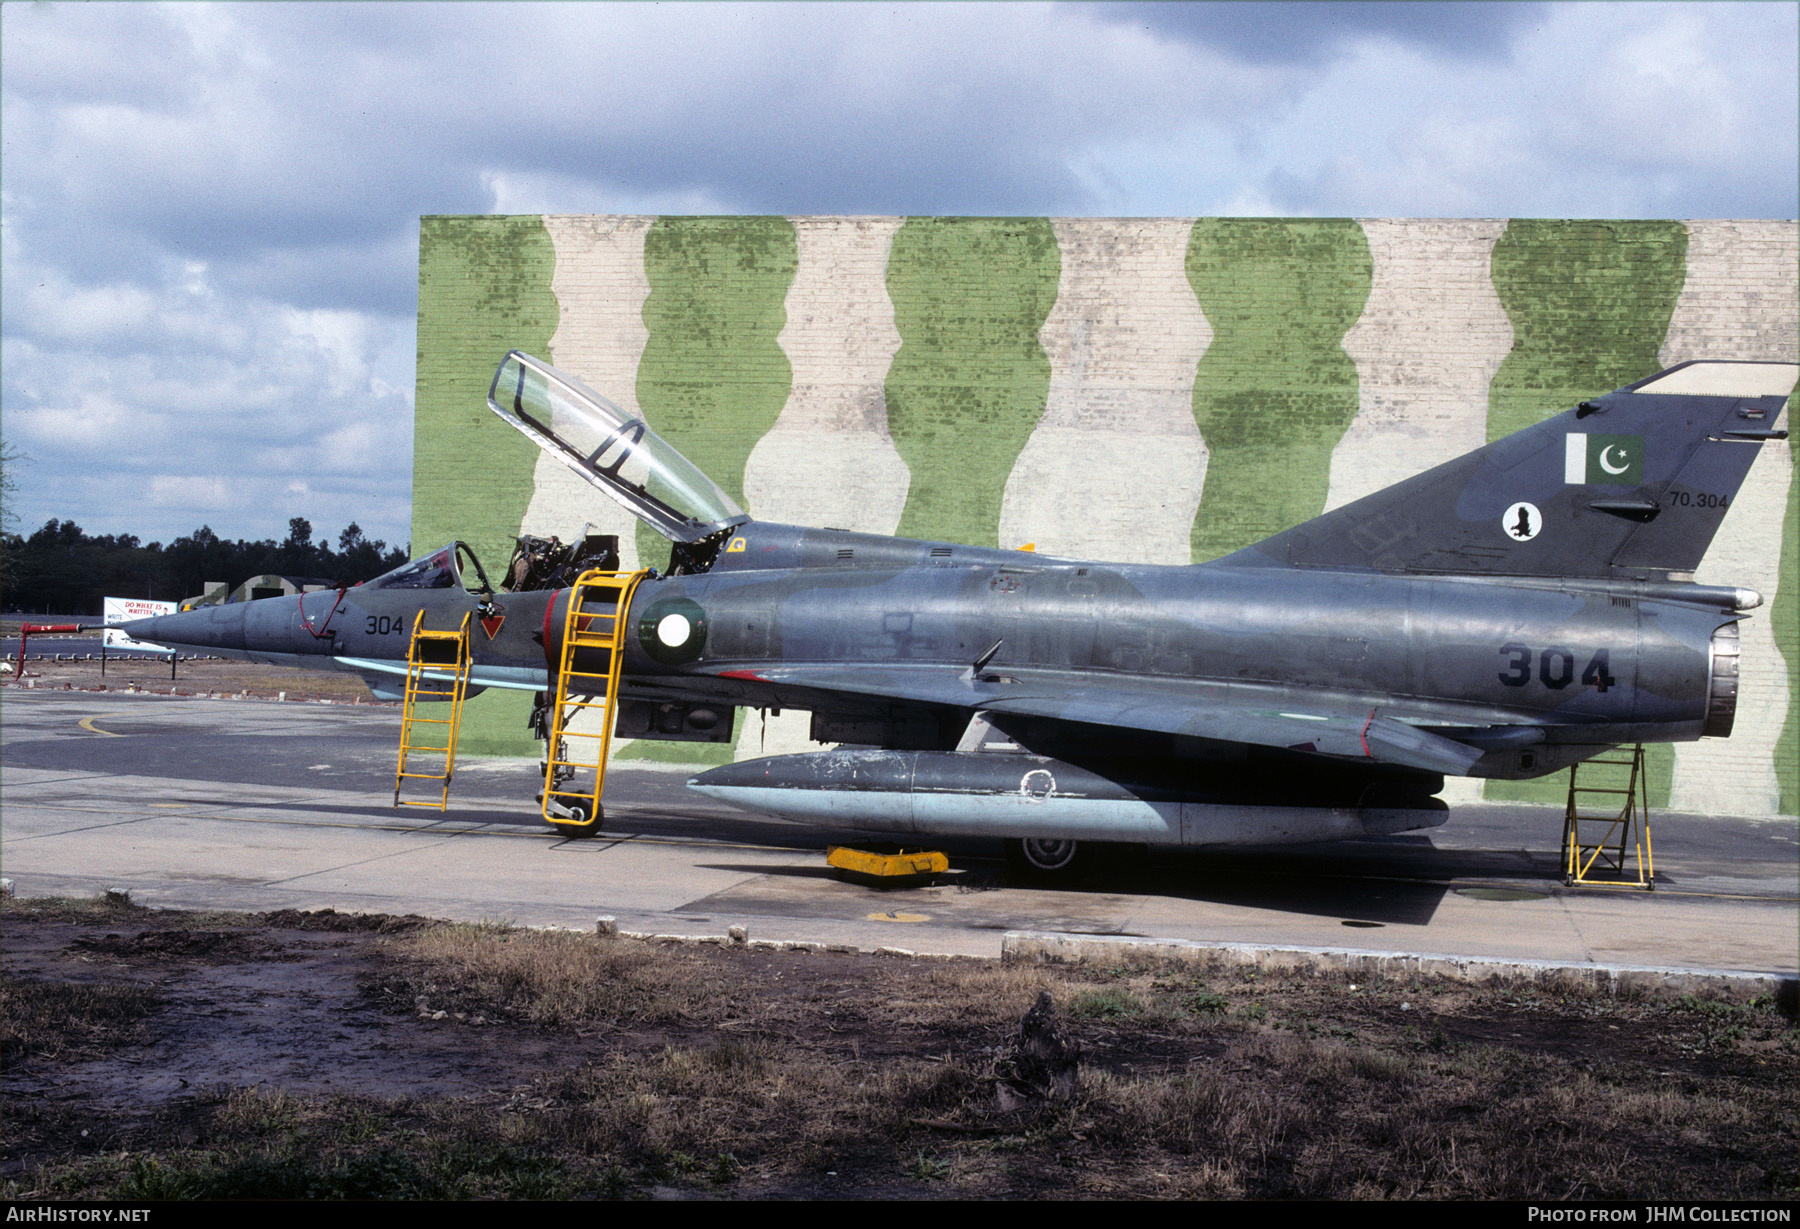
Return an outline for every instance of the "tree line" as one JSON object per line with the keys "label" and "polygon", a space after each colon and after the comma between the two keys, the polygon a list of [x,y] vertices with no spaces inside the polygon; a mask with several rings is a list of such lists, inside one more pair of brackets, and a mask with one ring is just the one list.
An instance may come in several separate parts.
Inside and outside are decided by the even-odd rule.
{"label": "tree line", "polygon": [[356,584],[405,563],[409,550],[366,538],[354,521],[338,535],[336,549],[327,541],[314,541],[311,522],[299,517],[290,520],[287,540],[226,540],[206,526],[168,543],[141,543],[134,534],[88,536],[75,522],[52,519],[32,534],[0,533],[0,610],[29,614],[99,617],[104,596],[176,601],[203,593],[206,582],[223,581],[234,589],[253,576],[270,573],[334,585]]}

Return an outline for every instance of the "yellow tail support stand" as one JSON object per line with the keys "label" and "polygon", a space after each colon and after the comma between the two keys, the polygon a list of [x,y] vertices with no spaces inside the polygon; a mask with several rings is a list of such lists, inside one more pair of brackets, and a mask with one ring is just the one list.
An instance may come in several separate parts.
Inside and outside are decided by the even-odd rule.
{"label": "yellow tail support stand", "polygon": [[[1647,806],[1644,751],[1641,743],[1621,757],[1599,757],[1571,766],[1562,848],[1565,884],[1572,886],[1639,887],[1654,891],[1654,866]],[[1627,869],[1627,844],[1633,847],[1635,870]],[[1598,811],[1583,811],[1583,797],[1593,799]],[[1588,770],[1589,784],[1580,784],[1582,770]],[[1619,786],[1620,769],[1625,770],[1623,787]],[[1613,771],[1595,774],[1595,769]]]}
{"label": "yellow tail support stand", "polygon": [[[596,570],[584,572],[572,586],[563,631],[562,646],[547,742],[542,814],[547,822],[570,835],[586,836],[599,830],[603,817],[601,799],[612,738],[623,652],[625,620],[634,590],[648,572],[610,572]],[[590,713],[598,715],[598,729],[584,720],[582,729],[573,728],[578,718]],[[591,770],[592,787],[575,784]]]}
{"label": "yellow tail support stand", "polygon": [[[394,805],[423,806],[446,810],[462,708],[466,695],[471,662],[469,634],[470,615],[466,614],[458,631],[437,631],[424,628],[424,610],[416,616],[409,651],[401,737],[395,785]],[[440,797],[436,799],[401,799],[401,788],[408,778],[441,782]],[[409,771],[409,757],[418,754],[443,757],[440,771]],[[442,718],[418,716],[418,702],[448,701],[448,716]],[[417,740],[432,733],[431,727],[446,737],[442,745]]]}

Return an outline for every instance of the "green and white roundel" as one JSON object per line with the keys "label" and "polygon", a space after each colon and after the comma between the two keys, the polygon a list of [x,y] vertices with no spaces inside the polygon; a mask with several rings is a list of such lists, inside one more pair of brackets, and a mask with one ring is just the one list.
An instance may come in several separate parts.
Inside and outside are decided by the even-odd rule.
{"label": "green and white roundel", "polygon": [[707,621],[704,609],[695,601],[683,597],[659,599],[640,615],[638,622],[638,639],[645,652],[655,660],[666,665],[680,665],[698,660],[703,652],[707,631]]}

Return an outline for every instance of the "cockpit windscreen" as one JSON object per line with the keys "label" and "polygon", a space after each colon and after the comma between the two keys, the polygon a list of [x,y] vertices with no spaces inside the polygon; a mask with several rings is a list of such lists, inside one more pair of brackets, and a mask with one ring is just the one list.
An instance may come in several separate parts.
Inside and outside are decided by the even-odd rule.
{"label": "cockpit windscreen", "polygon": [[455,559],[455,543],[425,556],[408,562],[365,583],[363,587],[370,589],[439,589],[459,587],[461,582]]}

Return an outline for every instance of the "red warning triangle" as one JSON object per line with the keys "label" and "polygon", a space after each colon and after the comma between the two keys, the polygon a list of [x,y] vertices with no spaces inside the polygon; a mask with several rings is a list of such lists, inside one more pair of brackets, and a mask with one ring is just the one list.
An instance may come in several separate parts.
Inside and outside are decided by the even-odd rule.
{"label": "red warning triangle", "polygon": [[497,634],[505,620],[505,614],[494,614],[480,617],[480,622],[489,640],[493,639]]}

